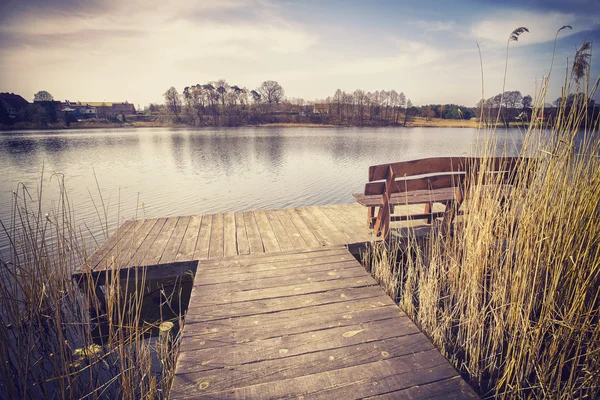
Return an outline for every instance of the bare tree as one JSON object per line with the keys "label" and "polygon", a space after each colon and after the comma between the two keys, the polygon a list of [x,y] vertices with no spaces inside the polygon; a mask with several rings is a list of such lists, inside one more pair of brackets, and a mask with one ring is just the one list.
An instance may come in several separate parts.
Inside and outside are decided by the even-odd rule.
{"label": "bare tree", "polygon": [[44,90],[40,91],[38,91],[38,92],[34,94],[34,102],[39,101],[53,101],[54,99],[52,95],[48,92]]}
{"label": "bare tree", "polygon": [[267,104],[272,105],[273,103],[278,104],[282,101],[285,93],[283,88],[278,82],[274,81],[265,81],[259,86],[258,90]]}
{"label": "bare tree", "polygon": [[179,115],[181,111],[182,103],[180,96],[177,90],[173,86],[166,91],[163,95],[165,99],[165,104],[170,111],[174,114],[176,119],[180,121]]}

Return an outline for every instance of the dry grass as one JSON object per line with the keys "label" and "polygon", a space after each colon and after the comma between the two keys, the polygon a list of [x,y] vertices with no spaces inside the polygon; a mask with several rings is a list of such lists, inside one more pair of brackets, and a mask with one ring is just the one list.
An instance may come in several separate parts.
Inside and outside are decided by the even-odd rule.
{"label": "dry grass", "polygon": [[[484,396],[506,398],[600,398],[600,138],[597,120],[590,122],[587,105],[596,87],[588,91],[588,84],[571,81],[565,82],[565,93],[573,92],[582,93],[581,101],[569,109],[562,107],[555,126],[550,129],[533,124],[525,134],[522,154],[535,158],[535,162],[521,163],[516,178],[521,183],[508,191],[499,189],[500,185],[471,184],[466,195],[465,214],[457,220],[451,235],[443,235],[434,229],[427,239],[410,238],[408,244],[392,243],[381,245],[370,254],[372,271],[412,319],[426,332],[441,351]],[[494,132],[484,132],[480,152],[494,157]],[[486,173],[484,168],[470,178],[472,182],[481,182]],[[543,105],[545,88],[538,98],[537,113]]]}
{"label": "dry grass", "polygon": [[423,117],[411,117],[411,120],[407,122],[406,127],[437,127],[460,128],[478,128],[479,124],[477,121],[466,120],[456,119],[447,119],[435,118],[427,119]]}
{"label": "dry grass", "polygon": [[[22,184],[14,195],[12,221],[0,221],[0,231],[10,242],[10,253],[0,258],[0,360],[0,398],[167,398],[171,380],[178,337],[163,336],[162,342],[147,338],[152,327],[141,319],[143,292],[130,288],[116,279],[100,288],[91,281],[75,282],[71,277],[74,268],[80,266],[88,254],[82,234],[75,226],[73,214],[61,178],[53,175],[52,182],[58,181],[61,193],[49,213],[43,213],[40,199],[44,189],[42,183],[33,194]],[[103,290],[105,305],[99,304],[96,290]],[[97,336],[101,327],[105,334],[101,341]],[[143,283],[143,271],[138,281]]]}

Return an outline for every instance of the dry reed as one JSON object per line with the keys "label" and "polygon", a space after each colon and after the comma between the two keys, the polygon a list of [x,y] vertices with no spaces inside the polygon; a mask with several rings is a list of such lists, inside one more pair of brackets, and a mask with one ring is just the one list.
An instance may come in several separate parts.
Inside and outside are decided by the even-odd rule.
{"label": "dry reed", "polygon": [[[426,238],[411,237],[407,240],[376,244],[368,257],[372,272],[406,312],[429,336],[440,350],[483,396],[503,398],[600,398],[600,139],[597,116],[592,117],[588,106],[598,84],[590,85],[587,58],[580,56],[585,62],[573,65],[571,76],[564,86],[563,101],[553,125],[549,126],[534,117],[542,113],[548,81],[538,96],[531,123],[524,135],[521,154],[530,158],[520,163],[513,178],[519,183],[508,190],[500,179],[491,186],[489,169],[484,167],[472,173],[466,195],[463,215],[458,217],[449,236],[434,228]],[[484,132],[477,152],[489,161],[495,156],[507,156],[508,148],[497,154],[494,130]],[[568,93],[574,93],[572,106],[567,106]],[[580,52],[589,50],[587,43]]]}
{"label": "dry reed", "polygon": [[[170,337],[160,343],[148,338],[152,325],[141,319],[144,275],[142,270],[133,288],[115,278],[101,287],[88,276],[85,283],[72,280],[73,269],[83,264],[88,254],[84,233],[77,229],[62,177],[54,175],[51,180],[59,185],[60,195],[48,212],[41,206],[45,181],[43,176],[34,194],[22,184],[14,194],[12,221],[0,221],[0,232],[10,244],[8,254],[0,255],[0,360],[0,398],[167,398],[174,367],[178,337]],[[109,273],[119,276],[118,259]],[[99,303],[97,294],[103,294],[105,304]],[[98,211],[99,218],[107,213]],[[106,334],[100,338],[99,331]]]}

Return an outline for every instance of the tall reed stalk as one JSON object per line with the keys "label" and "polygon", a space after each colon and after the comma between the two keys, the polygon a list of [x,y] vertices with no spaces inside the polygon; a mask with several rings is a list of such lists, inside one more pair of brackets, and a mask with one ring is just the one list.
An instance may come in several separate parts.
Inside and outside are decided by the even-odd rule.
{"label": "tall reed stalk", "polygon": [[[133,289],[115,279],[100,288],[93,281],[77,282],[72,279],[72,271],[84,262],[90,251],[82,232],[77,229],[62,176],[52,175],[51,183],[59,185],[60,195],[48,212],[42,207],[45,178],[43,174],[39,185],[33,194],[22,184],[14,194],[12,217],[10,221],[0,221],[0,234],[11,244],[8,254],[0,255],[0,373],[0,398],[163,398],[167,396],[172,376],[177,338],[170,338],[171,347],[160,346],[161,359],[157,359],[154,342],[147,337],[152,326],[141,319],[143,270],[137,286]],[[103,320],[107,334],[103,341],[98,339],[98,326]],[[102,290],[106,303],[102,309],[98,303],[97,290]],[[110,274],[119,275],[116,259]],[[104,309],[105,314],[89,312]]]}
{"label": "tall reed stalk", "polygon": [[[598,85],[598,79],[590,86],[588,58],[578,52],[570,77],[564,84],[564,99],[552,126],[534,118],[543,109],[544,97],[539,97],[528,132],[524,133],[522,155],[530,158],[519,163],[514,179],[518,184],[508,189],[500,179],[490,186],[490,168],[485,167],[493,157],[511,155],[497,153],[494,132],[483,132],[478,153],[487,160],[482,168],[471,173],[469,180],[476,183],[469,186],[463,206],[464,215],[457,217],[450,235],[435,229],[425,238],[410,237],[407,242],[379,243],[370,256],[373,273],[407,313],[429,336],[442,352],[483,396],[503,398],[600,398],[600,141],[598,116],[592,118],[588,107]],[[572,106],[566,105],[568,93],[574,93]],[[591,51],[587,44],[581,52]]]}

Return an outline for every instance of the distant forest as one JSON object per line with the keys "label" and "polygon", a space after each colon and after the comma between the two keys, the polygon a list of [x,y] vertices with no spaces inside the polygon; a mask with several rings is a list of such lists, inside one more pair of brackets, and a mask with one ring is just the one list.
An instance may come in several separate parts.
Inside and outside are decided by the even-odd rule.
{"label": "distant forest", "polygon": [[415,107],[404,93],[391,90],[368,92],[358,89],[352,92],[345,92],[338,89],[332,96],[325,99],[309,102],[300,98],[286,98],[284,89],[277,81],[265,81],[257,88],[252,90],[247,88],[229,84],[223,80],[185,87],[181,94],[173,86],[164,93],[164,105],[152,104],[147,110],[152,113],[166,114],[172,122],[200,126],[235,126],[276,123],[320,124],[347,126],[403,126],[414,117],[453,119],[470,119],[476,116],[475,108],[449,104],[440,104]]}
{"label": "distant forest", "polygon": [[[358,89],[348,93],[338,89],[331,97],[310,102],[300,98],[287,98],[283,87],[277,81],[265,81],[256,89],[230,85],[225,79],[185,87],[181,93],[173,86],[164,93],[164,104],[151,104],[143,110],[136,110],[132,107],[129,113],[100,113],[92,106],[82,104],[76,105],[92,111],[81,115],[67,112],[69,106],[53,100],[51,93],[42,90],[34,95],[34,103],[29,103],[19,95],[0,92],[0,123],[4,128],[17,127],[47,127],[83,121],[87,124],[138,124],[142,126],[159,126],[183,124],[193,126],[221,126],[226,127],[267,124],[289,124],[355,126],[405,126],[412,123],[427,125],[433,118],[437,121],[446,120],[481,121],[488,126],[498,123],[508,127],[513,123],[526,123],[534,119],[540,119],[552,123],[560,106],[568,108],[584,100],[571,94],[567,99],[558,98],[551,104],[546,104],[543,111],[533,116],[533,96],[523,95],[518,91],[508,91],[478,102],[475,107],[452,104],[434,104],[414,106],[404,93],[392,89],[369,92]],[[598,115],[599,109],[592,99],[588,99],[588,116],[591,121]]]}
{"label": "distant forest", "polygon": [[[498,122],[507,126],[514,122],[526,122],[534,118],[551,119],[563,100],[559,98],[551,104],[546,105],[543,115],[532,116],[532,96],[528,95],[523,96],[520,91],[507,91],[503,94],[498,94],[480,102],[474,108],[455,104],[432,104],[420,106],[414,106],[404,93],[391,90],[368,92],[358,89],[351,92],[346,92],[339,89],[331,96],[325,99],[308,102],[300,98],[286,98],[284,89],[277,81],[265,81],[258,88],[251,90],[247,88],[229,84],[224,80],[185,87],[181,95],[173,86],[164,93],[165,105],[151,105],[149,111],[165,116],[175,123],[182,123],[197,126],[234,126],[275,123],[320,124],[347,126],[404,126],[414,118],[419,117],[428,121],[433,119],[480,120],[487,124]],[[598,112],[592,99],[589,104],[592,109],[591,115]],[[571,106],[574,100],[572,96],[567,100],[567,107]]]}

